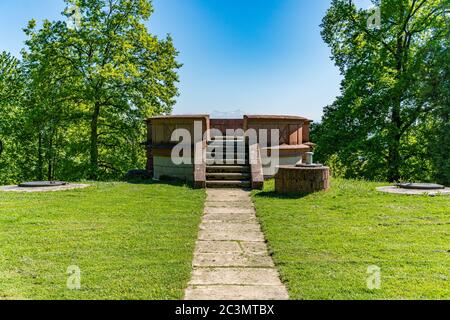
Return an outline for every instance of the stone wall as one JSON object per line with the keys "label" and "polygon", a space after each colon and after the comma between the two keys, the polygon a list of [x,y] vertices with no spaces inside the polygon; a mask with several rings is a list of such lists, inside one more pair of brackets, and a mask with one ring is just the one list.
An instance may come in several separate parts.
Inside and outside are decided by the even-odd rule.
{"label": "stone wall", "polygon": [[328,167],[293,167],[281,166],[275,178],[275,188],[277,193],[312,193],[330,189],[330,171]]}

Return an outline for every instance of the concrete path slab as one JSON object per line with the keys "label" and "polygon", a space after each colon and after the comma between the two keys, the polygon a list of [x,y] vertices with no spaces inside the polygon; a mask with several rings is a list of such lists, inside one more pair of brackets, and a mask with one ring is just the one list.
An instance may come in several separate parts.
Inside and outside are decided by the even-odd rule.
{"label": "concrete path slab", "polygon": [[223,252],[238,253],[242,252],[242,250],[239,244],[239,242],[235,241],[198,241],[197,244],[196,249],[196,253],[219,253]]}
{"label": "concrete path slab", "polygon": [[279,275],[268,252],[264,236],[257,220],[255,210],[248,191],[237,189],[212,189],[207,191],[208,195],[205,205],[203,220],[200,229],[196,249],[194,254],[192,278],[185,292],[185,300],[285,300],[289,298],[286,288],[280,280]]}
{"label": "concrete path slab", "polygon": [[196,253],[220,253],[224,252],[233,253],[259,254],[267,254],[267,250],[265,242],[257,242],[235,241],[197,241]]}
{"label": "concrete path slab", "polygon": [[[248,267],[253,268],[274,267],[273,261],[268,255],[254,254],[230,253],[197,253],[194,255],[193,266],[196,267]],[[264,275],[263,273],[260,275]]]}
{"label": "concrete path slab", "polygon": [[245,232],[250,231],[259,232],[260,230],[259,226],[258,225],[254,223],[244,222],[233,222],[213,221],[206,221],[201,224],[200,229],[201,230],[205,230],[209,231],[213,230],[222,231],[226,230],[229,231],[240,231]]}
{"label": "concrete path slab", "polygon": [[260,231],[250,230],[245,231],[243,228],[231,229],[223,230],[219,230],[211,228],[207,230],[200,230],[198,238],[199,240],[220,241],[264,241],[264,238]]}
{"label": "concrete path slab", "polygon": [[228,286],[220,285],[214,285],[210,286],[190,286],[185,293],[185,300],[230,300],[234,301],[239,300],[288,300],[288,295],[284,286],[246,286],[232,285]]}
{"label": "concrete path slab", "polygon": [[241,202],[239,201],[247,202],[251,201],[248,194],[246,194],[246,191],[240,190],[243,192],[236,192],[235,189],[209,189],[208,191],[207,198],[207,202]]}
{"label": "concrete path slab", "polygon": [[[266,286],[283,286],[278,276],[278,273],[272,268],[210,268],[197,268],[193,273],[190,285],[194,286],[209,285],[246,285],[253,286],[257,285]],[[266,276],[261,277],[262,272]]]}
{"label": "concrete path slab", "polygon": [[234,222],[248,222],[255,221],[256,223],[256,216],[252,214],[248,213],[249,214],[244,214],[222,213],[215,213],[213,214],[207,214],[203,217],[203,221],[213,221]]}
{"label": "concrete path slab", "polygon": [[205,204],[206,207],[213,208],[241,208],[252,209],[254,204],[250,201],[242,201],[238,200],[240,201],[231,201],[233,202],[232,204],[226,201],[207,201]]}
{"label": "concrete path slab", "polygon": [[248,213],[249,214],[253,214],[254,212],[254,208],[243,208],[231,206],[226,206],[228,207],[205,207],[204,212],[206,214],[221,214],[225,213],[242,214]]}

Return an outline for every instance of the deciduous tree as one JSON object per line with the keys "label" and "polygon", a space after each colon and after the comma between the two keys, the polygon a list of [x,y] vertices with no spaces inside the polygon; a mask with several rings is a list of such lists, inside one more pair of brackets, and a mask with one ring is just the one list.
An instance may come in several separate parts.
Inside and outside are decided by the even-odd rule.
{"label": "deciduous tree", "polygon": [[[25,31],[29,37],[24,57],[27,65],[40,70],[36,74],[36,81],[46,81],[48,87],[42,92],[48,92],[41,96],[47,106],[53,104],[52,110],[57,110],[65,104],[72,103],[72,113],[81,114],[88,126],[89,178],[98,179],[101,169],[105,173],[119,174],[124,170],[123,161],[129,164],[135,158],[144,125],[143,121],[146,117],[171,111],[178,93],[176,85],[178,78],[176,71],[180,66],[176,59],[177,53],[169,36],[161,40],[150,34],[145,24],[153,11],[149,0],[65,0],[68,8],[64,14],[68,20],[72,18],[74,13],[80,14],[71,25],[61,21],[52,22],[46,21],[38,31],[33,20]],[[84,131],[87,126],[79,125]],[[59,75],[54,74],[58,69]]]}
{"label": "deciduous tree", "polygon": [[[344,77],[341,95],[334,104],[326,108],[322,124],[315,129],[319,145],[318,151],[325,159],[336,155],[349,176],[363,176],[376,179],[386,178],[390,181],[398,181],[409,176],[401,173],[404,165],[413,160],[426,170],[426,165],[420,158],[422,153],[413,154],[415,149],[410,148],[417,127],[438,116],[439,111],[448,106],[448,90],[441,81],[443,73],[443,65],[436,65],[449,50],[448,0],[393,0],[373,1],[374,5],[379,6],[381,14],[381,24],[376,28],[371,28],[368,22],[373,12],[359,9],[349,0],[333,0],[331,6],[323,20],[322,29],[322,37],[332,50],[332,56]],[[446,97],[437,98],[438,92]]]}

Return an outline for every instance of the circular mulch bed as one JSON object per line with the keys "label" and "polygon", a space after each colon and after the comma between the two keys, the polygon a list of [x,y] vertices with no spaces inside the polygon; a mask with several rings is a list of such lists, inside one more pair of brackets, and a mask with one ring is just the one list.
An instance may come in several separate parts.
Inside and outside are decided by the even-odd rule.
{"label": "circular mulch bed", "polygon": [[380,192],[395,194],[408,195],[428,195],[432,196],[441,195],[450,195],[450,188],[438,189],[408,189],[402,188],[395,186],[387,186],[383,187],[379,187],[375,189]]}
{"label": "circular mulch bed", "polygon": [[8,186],[0,186],[0,191],[9,192],[29,192],[27,193],[36,192],[51,192],[69,190],[85,188],[91,186],[87,184],[75,184],[63,183],[52,186],[48,186],[48,184],[40,183],[39,185],[40,181],[35,183],[25,183],[25,188],[18,185]]}

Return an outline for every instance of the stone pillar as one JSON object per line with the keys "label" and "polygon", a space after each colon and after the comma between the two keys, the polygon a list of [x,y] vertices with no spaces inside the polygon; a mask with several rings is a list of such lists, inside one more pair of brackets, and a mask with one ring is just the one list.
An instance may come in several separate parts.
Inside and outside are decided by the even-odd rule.
{"label": "stone pillar", "polygon": [[149,174],[153,175],[154,168],[153,163],[153,134],[152,125],[151,121],[147,121],[147,142],[146,146],[147,162],[146,169]]}

